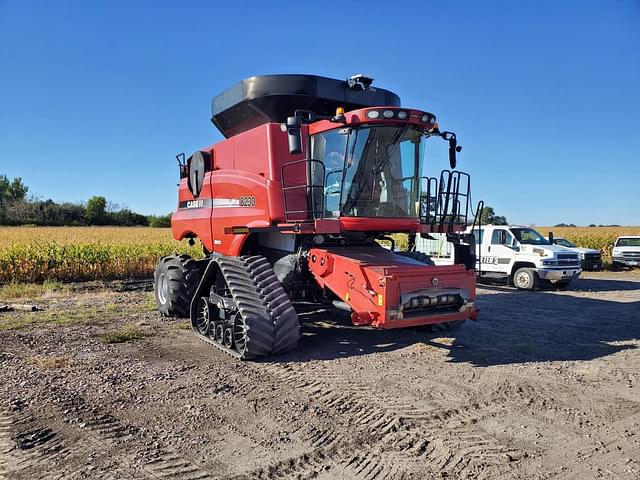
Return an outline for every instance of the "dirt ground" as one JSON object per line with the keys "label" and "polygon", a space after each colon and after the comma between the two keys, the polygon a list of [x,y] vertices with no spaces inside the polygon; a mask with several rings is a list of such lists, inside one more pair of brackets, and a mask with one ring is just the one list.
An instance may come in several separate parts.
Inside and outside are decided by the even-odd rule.
{"label": "dirt ground", "polygon": [[[567,291],[522,292],[496,285],[479,287],[480,319],[453,332],[436,334],[414,331],[375,331],[351,326],[343,315],[306,305],[299,306],[304,335],[297,351],[261,362],[240,362],[194,338],[184,320],[164,320],[154,312],[147,284],[111,285],[108,289],[79,284],[36,300],[46,311],[0,313],[0,375],[0,478],[21,479],[87,478],[264,479],[314,478],[321,479],[535,478],[586,478],[640,479],[640,271],[586,274]],[[131,324],[142,337],[122,343],[105,343],[104,335]]]}

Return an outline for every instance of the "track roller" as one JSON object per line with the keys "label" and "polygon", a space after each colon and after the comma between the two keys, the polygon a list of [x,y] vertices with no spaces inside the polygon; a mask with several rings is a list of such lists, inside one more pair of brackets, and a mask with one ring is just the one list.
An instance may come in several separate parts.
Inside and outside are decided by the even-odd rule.
{"label": "track roller", "polygon": [[215,333],[215,339],[219,344],[223,344],[224,330],[225,330],[224,323],[220,323],[216,326]]}

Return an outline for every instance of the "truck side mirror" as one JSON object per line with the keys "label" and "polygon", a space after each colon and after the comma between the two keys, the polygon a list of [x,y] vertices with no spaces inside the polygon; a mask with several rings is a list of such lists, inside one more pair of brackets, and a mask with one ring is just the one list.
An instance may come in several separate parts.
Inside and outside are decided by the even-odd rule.
{"label": "truck side mirror", "polygon": [[504,230],[500,230],[499,232],[499,236],[500,244],[505,245],[507,244],[507,238],[506,231]]}
{"label": "truck side mirror", "polygon": [[553,232],[550,231],[548,234],[548,240],[550,245],[553,245],[554,243],[554,236]]}
{"label": "truck side mirror", "polygon": [[293,116],[288,118],[287,116],[286,127],[288,134],[288,138],[289,154],[298,154],[302,153],[302,144],[301,129],[302,119],[298,116]]}

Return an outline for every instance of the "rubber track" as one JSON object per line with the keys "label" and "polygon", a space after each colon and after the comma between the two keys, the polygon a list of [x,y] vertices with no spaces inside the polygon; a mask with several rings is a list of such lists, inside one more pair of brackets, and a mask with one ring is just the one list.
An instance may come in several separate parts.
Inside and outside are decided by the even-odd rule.
{"label": "rubber track", "polygon": [[235,350],[225,347],[209,337],[201,335],[194,328],[194,333],[202,340],[235,357],[247,360],[284,352],[296,348],[300,334],[297,315],[285,291],[277,279],[269,262],[263,256],[254,256],[232,257],[223,256],[211,259],[217,263],[230,291],[235,303],[247,326],[247,348],[243,356]]}

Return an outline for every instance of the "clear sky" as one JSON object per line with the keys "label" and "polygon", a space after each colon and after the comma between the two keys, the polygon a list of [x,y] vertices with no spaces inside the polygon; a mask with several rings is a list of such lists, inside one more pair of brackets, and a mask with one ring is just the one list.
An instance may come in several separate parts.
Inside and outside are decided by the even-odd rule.
{"label": "clear sky", "polygon": [[[472,175],[474,201],[482,198],[513,223],[640,224],[640,1],[415,1],[411,2],[183,1],[62,1],[0,0],[0,173],[22,177],[36,195],[56,200],[82,201],[96,194],[143,213],[165,213],[175,209],[177,172],[175,153],[192,151],[222,139],[210,120],[210,98],[246,76],[273,73],[310,73],[339,78],[362,72],[376,78],[374,84],[398,92],[404,105],[436,113],[441,128],[455,131],[463,148],[458,166]],[[432,150],[434,169],[445,166],[446,148]]]}

